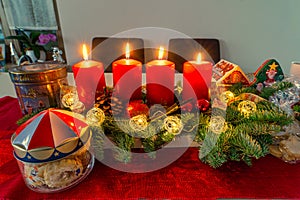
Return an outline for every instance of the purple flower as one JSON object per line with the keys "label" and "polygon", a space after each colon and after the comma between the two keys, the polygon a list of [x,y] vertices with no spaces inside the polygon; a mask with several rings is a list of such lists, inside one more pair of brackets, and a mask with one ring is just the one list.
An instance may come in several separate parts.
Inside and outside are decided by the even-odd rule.
{"label": "purple flower", "polygon": [[56,40],[56,36],[53,34],[41,34],[39,35],[39,39],[38,43],[41,45],[45,45],[49,43],[51,41],[55,42]]}
{"label": "purple flower", "polygon": [[49,40],[55,42],[57,38],[56,37],[54,34],[48,34],[48,37],[51,39]]}

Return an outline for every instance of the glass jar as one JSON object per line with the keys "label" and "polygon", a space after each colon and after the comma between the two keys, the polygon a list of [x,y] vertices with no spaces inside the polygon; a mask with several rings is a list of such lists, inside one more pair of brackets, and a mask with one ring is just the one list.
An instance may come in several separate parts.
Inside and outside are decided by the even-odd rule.
{"label": "glass jar", "polygon": [[84,146],[76,152],[68,156],[61,159],[49,162],[37,163],[32,163],[24,162],[20,160],[16,159],[18,163],[21,172],[26,185],[32,190],[36,192],[45,193],[50,193],[62,191],[70,188],[76,185],[86,178],[89,173],[91,172],[94,165],[94,157]]}

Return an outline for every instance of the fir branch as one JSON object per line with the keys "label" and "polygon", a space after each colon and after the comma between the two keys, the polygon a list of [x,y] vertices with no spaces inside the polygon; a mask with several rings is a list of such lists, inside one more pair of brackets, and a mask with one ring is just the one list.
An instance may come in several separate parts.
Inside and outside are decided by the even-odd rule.
{"label": "fir branch", "polygon": [[259,121],[254,121],[250,123],[248,121],[243,123],[242,123],[237,126],[238,129],[243,130],[243,132],[250,135],[254,135],[269,134],[275,132],[279,132],[281,129],[281,125],[271,124],[267,122]]}
{"label": "fir branch", "polygon": [[[155,157],[155,153],[152,152],[156,151],[156,150],[161,148],[166,144],[172,141],[175,137],[176,136],[170,133],[169,133],[162,128],[163,124],[163,119],[156,119],[158,120],[151,121],[148,126],[144,132],[142,140],[142,142],[145,152],[148,152],[150,157]],[[181,115],[181,117],[182,123],[184,127],[182,131],[183,132],[187,131],[187,133],[191,134],[196,132],[196,129],[199,123],[198,117],[193,113],[186,113]]]}
{"label": "fir branch", "polygon": [[220,147],[220,143],[218,143],[218,141],[219,135],[218,135],[214,133],[208,129],[207,134],[202,143],[200,146],[200,150],[199,157],[201,159],[208,156],[213,152],[213,149],[218,148],[219,145]]}
{"label": "fir branch", "polygon": [[243,86],[241,82],[234,84],[231,86],[230,86],[228,90],[234,93],[236,97],[237,96],[240,95],[242,92],[242,88]]}
{"label": "fir branch", "polygon": [[274,124],[282,126],[292,123],[292,118],[285,113],[276,106],[270,102],[266,101],[263,101],[256,103],[257,109],[258,110],[250,114],[249,118],[245,118],[238,110],[237,108],[240,101],[236,101],[231,104],[227,107],[226,120],[227,121],[234,125],[237,125],[241,123],[247,123],[249,124],[256,121],[259,122],[264,123]]}
{"label": "fir branch", "polygon": [[231,146],[228,151],[228,159],[234,161],[240,161],[241,159],[241,151],[240,151],[236,148],[233,146]]}
{"label": "fir branch", "polygon": [[[197,114],[192,113],[185,113],[181,115],[181,120],[183,125],[184,123],[184,126],[187,126],[192,124],[192,127],[194,124],[198,124],[198,121],[195,120],[198,120],[199,117],[195,115]],[[202,114],[201,112],[200,116]]]}
{"label": "fir branch", "polygon": [[231,123],[232,124],[237,125],[235,124],[239,124],[242,121],[246,119],[240,112],[237,107],[238,107],[238,103],[241,101],[237,101],[233,103],[228,106],[226,112],[227,110],[226,115],[226,121]]}
{"label": "fir branch", "polygon": [[300,112],[300,105],[295,105],[294,107],[293,105],[293,110],[297,112]]}
{"label": "fir branch", "polygon": [[214,168],[220,167],[221,165],[227,161],[227,157],[225,152],[223,148],[224,143],[218,141],[220,135],[218,135],[210,131],[208,131],[208,133],[203,142],[200,146],[199,155],[199,159],[203,162],[209,165]]}
{"label": "fir branch", "polygon": [[274,123],[280,125],[280,126],[284,126],[289,124],[293,122],[292,117],[286,116],[288,115],[283,112],[269,111],[265,110],[261,110],[254,113],[249,116],[249,120],[255,121],[266,122],[270,123],[270,124]]}
{"label": "fir branch", "polygon": [[[116,123],[116,121],[111,117],[107,116],[105,121],[103,122],[102,126],[104,130],[104,132],[108,134],[108,137],[112,139],[116,146],[116,148],[114,148],[114,153],[115,159],[119,160],[119,161],[127,163],[131,160],[131,152],[130,154],[131,149],[134,145],[134,138],[130,135],[128,135],[126,130],[128,130],[129,126],[127,121]],[[127,133],[123,132],[124,128],[128,128],[124,131]],[[125,126],[122,126],[122,122],[123,124]]]}
{"label": "fir branch", "polygon": [[249,166],[252,166],[252,158],[250,156],[246,155],[241,159]]}
{"label": "fir branch", "polygon": [[36,115],[41,112],[47,109],[45,108],[41,109],[37,109],[39,110],[33,112],[30,114],[28,114],[23,117],[16,122],[19,126],[24,123],[28,120]]}
{"label": "fir branch", "polygon": [[90,145],[89,151],[91,151],[97,160],[101,161],[104,157],[104,152],[103,148],[104,144],[104,133],[102,128],[97,126],[90,126],[89,128],[92,132],[91,143],[91,147]]}
{"label": "fir branch", "polygon": [[198,143],[203,141],[206,135],[208,130],[207,126],[205,126],[199,125],[198,128],[197,135],[196,133],[195,141],[198,142]]}
{"label": "fir branch", "polygon": [[151,155],[151,157],[150,154],[147,154],[152,158],[155,158],[156,154],[155,156],[155,139],[153,138],[145,138],[141,139],[142,141],[143,147],[145,152],[149,153],[153,153]]}
{"label": "fir branch", "polygon": [[205,115],[202,113],[201,112],[199,116],[194,113],[184,113],[186,114],[182,114],[181,118],[183,126],[183,132],[189,133],[194,135],[201,126],[208,124],[209,116]]}
{"label": "fir branch", "polygon": [[172,141],[175,137],[174,135],[164,131],[161,132],[149,138],[142,138],[142,142],[144,149],[144,151],[148,153],[156,151],[158,149],[162,148],[162,146]]}
{"label": "fir branch", "polygon": [[240,82],[235,84],[234,83],[231,87],[230,86],[228,90],[234,93],[235,96],[238,96],[243,93],[249,93],[258,94],[258,92],[255,88],[251,87],[243,87],[242,83]]}
{"label": "fir branch", "polygon": [[262,135],[257,135],[253,136],[253,140],[254,139],[260,144],[262,151],[262,156],[264,156],[268,154],[269,152],[269,145],[273,143],[273,136],[269,134],[260,134]]}
{"label": "fir branch", "polygon": [[241,94],[244,93],[252,93],[258,95],[259,95],[258,89],[257,91],[255,88],[251,87],[245,87],[247,88],[243,88],[241,92]]}
{"label": "fir branch", "polygon": [[131,160],[131,156],[132,156],[130,151],[120,148],[116,147],[113,149],[114,153],[114,158],[119,161],[123,163],[129,163]]}
{"label": "fir branch", "polygon": [[218,151],[221,150],[215,147],[210,152],[210,153],[203,157],[201,153],[201,151],[199,151],[199,159],[203,162],[209,165],[214,168],[218,168],[219,167],[227,161],[227,157],[224,153],[223,151]]}
{"label": "fir branch", "polygon": [[249,135],[242,132],[238,129],[235,129],[236,135],[236,137],[233,137],[231,140],[232,145],[236,147],[237,149],[241,151],[241,155],[242,157],[247,156],[258,158],[262,156],[263,154],[261,147],[258,142]]}
{"label": "fir branch", "polygon": [[266,99],[270,99],[268,98],[276,93],[276,92],[280,90],[284,90],[288,88],[293,87],[293,83],[289,82],[278,82],[269,87],[264,87],[261,92],[260,96]]}

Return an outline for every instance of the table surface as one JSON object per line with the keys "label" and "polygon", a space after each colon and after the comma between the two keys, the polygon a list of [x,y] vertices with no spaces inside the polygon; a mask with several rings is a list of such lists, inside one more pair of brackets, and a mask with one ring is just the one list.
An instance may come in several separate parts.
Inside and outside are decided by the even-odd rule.
{"label": "table surface", "polygon": [[[253,166],[249,167],[241,162],[230,162],[217,169],[214,169],[200,162],[198,158],[198,148],[190,148],[177,160],[165,168],[156,171],[145,173],[129,173],[116,170],[109,167],[97,161],[92,171],[87,178],[78,185],[68,190],[62,192],[50,194],[43,194],[34,192],[27,188],[23,180],[16,161],[13,156],[10,142],[10,138],[17,126],[14,122],[21,117],[21,113],[17,99],[10,97],[2,97],[0,100],[0,143],[0,199],[138,199],[142,198],[149,199],[194,199],[237,198],[300,198],[300,165],[286,163],[274,157],[269,155],[258,160],[253,160]],[[104,156],[111,156],[111,152],[107,150]],[[177,150],[170,148],[170,153]]]}

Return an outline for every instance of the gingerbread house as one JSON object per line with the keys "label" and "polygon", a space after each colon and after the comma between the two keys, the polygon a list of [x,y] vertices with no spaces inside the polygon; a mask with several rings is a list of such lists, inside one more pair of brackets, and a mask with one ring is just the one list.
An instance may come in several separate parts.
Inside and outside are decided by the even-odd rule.
{"label": "gingerbread house", "polygon": [[242,83],[243,85],[247,86],[250,84],[250,80],[249,79],[241,69],[239,66],[226,60],[222,59],[213,67],[213,75],[212,79],[215,83],[217,87],[223,87],[227,88],[234,84],[238,83]]}

